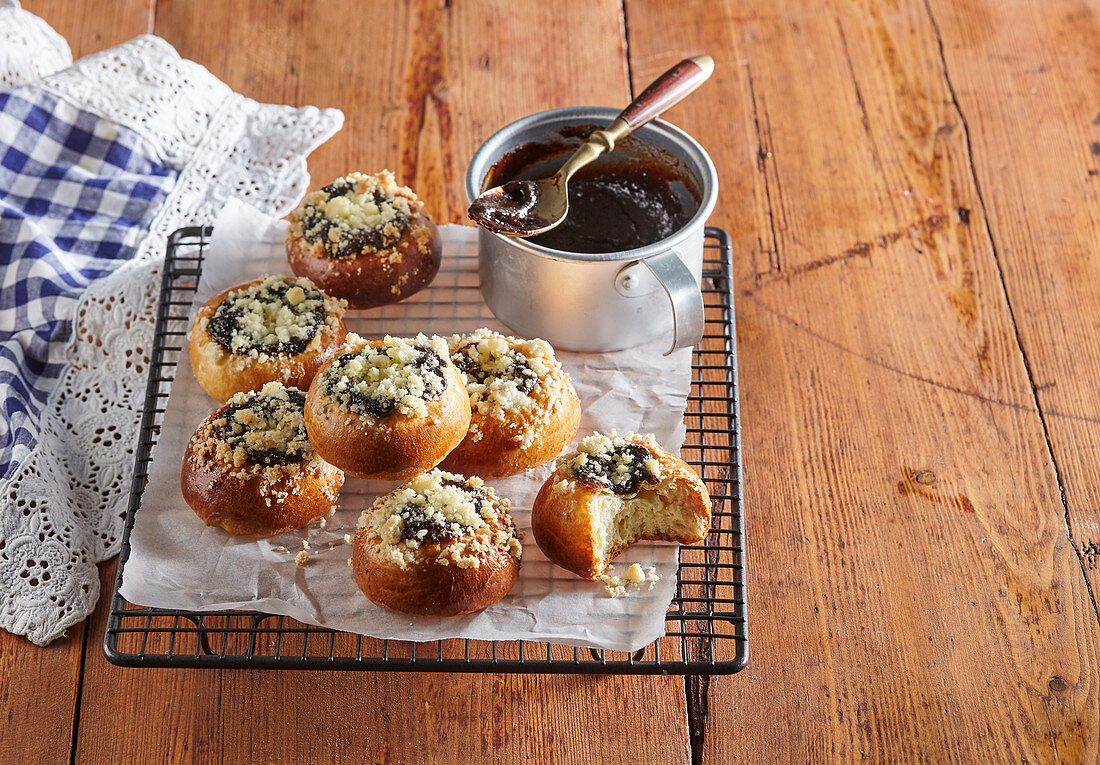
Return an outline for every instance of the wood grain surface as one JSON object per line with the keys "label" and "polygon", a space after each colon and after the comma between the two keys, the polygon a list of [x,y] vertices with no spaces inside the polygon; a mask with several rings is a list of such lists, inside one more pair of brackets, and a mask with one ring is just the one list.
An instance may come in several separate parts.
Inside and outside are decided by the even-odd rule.
{"label": "wood grain surface", "polygon": [[[942,51],[964,50],[987,63],[989,51],[968,38],[946,45],[931,9],[921,2],[665,3],[627,3],[628,35],[635,86],[660,69],[659,54],[667,49],[716,51],[726,97],[723,123],[706,103],[684,103],[685,126],[707,144],[722,171],[723,202],[715,218],[735,235],[750,577],[750,666],[742,675],[710,681],[704,761],[1096,761],[1099,628],[1092,599],[1067,530],[1059,478],[1014,316],[1022,311],[1049,320],[1072,305],[1045,301],[1017,307],[1005,289],[994,221],[987,218],[974,145],[999,142],[994,135],[975,140]],[[972,106],[1022,86],[989,64],[982,78],[970,67]],[[1043,109],[999,113],[986,127],[1034,134]],[[987,34],[992,23],[988,16],[954,24],[956,34]],[[1009,177],[1022,144],[985,171]],[[1033,269],[1046,260],[1031,251],[1019,265]],[[1015,219],[1023,229],[1037,216],[1019,209]]]}
{"label": "wood grain surface", "polygon": [[[0,630],[0,754],[0,763],[56,763],[69,762],[73,739],[78,696],[82,677],[82,659],[87,622],[70,630],[68,635],[43,648],[29,643],[25,638]],[[43,735],[43,725],[48,721],[50,735]]]}
{"label": "wood grain surface", "polygon": [[31,0],[20,4],[23,8],[42,18],[68,42],[75,59],[119,44],[139,35],[153,32],[156,0]]}
{"label": "wood grain surface", "polygon": [[[79,56],[151,29],[238,90],[261,101],[341,107],[346,127],[310,159],[314,188],[349,170],[390,167],[420,192],[439,221],[463,221],[465,162],[482,139],[509,120],[549,107],[591,103],[618,105],[682,57],[707,52],[717,60],[713,79],[667,115],[708,148],[723,190],[713,220],[734,236],[748,548],[750,664],[740,675],[710,679],[484,676],[366,673],[137,670],[112,667],[101,653],[107,598],[87,625],[45,650],[0,632],[0,761],[73,761],[434,762],[1095,762],[1100,760],[1100,622],[1092,586],[1100,583],[1100,427],[1097,239],[1100,235],[1100,7],[1080,0],[1027,3],[1011,0],[610,0],[529,4],[443,0],[376,4],[190,0],[120,3],[25,2],[67,36]],[[57,735],[41,736],[41,719],[63,721]],[[104,593],[113,585],[113,564],[102,571]]]}
{"label": "wood grain surface", "polygon": [[[968,119],[977,180],[1012,309],[1012,321],[1028,366],[1029,376],[1055,468],[1068,530],[1090,583],[1096,611],[1095,591],[1100,587],[1100,489],[1100,400],[1094,383],[1100,373],[1100,339],[1096,306],[1100,305],[1100,262],[1096,258],[1100,237],[1100,84],[1100,21],[1091,5],[1064,2],[1044,8],[1015,1],[994,12],[994,7],[933,2],[933,8],[958,103]],[[999,51],[995,57],[980,54],[982,48]]]}

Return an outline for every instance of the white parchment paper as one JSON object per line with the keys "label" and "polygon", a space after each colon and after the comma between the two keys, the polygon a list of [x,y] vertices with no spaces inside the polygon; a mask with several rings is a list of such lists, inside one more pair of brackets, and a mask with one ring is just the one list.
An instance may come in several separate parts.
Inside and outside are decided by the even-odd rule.
{"label": "white parchment paper", "polygon": [[[352,547],[344,542],[344,533],[354,534],[358,516],[377,496],[396,488],[396,484],[347,478],[335,515],[301,530],[261,541],[232,536],[203,524],[184,502],[179,486],[183,450],[193,431],[218,405],[197,384],[184,347],[170,395],[146,487],[130,540],[131,554],[125,566],[121,595],[137,605],[195,610],[246,609],[288,616],[310,624],[377,637],[418,641],[452,638],[540,640],[563,644],[626,651],[639,649],[664,634],[664,617],[675,591],[677,545],[640,542],[620,556],[615,569],[621,575],[632,562],[655,567],[661,579],[653,589],[632,588],[629,597],[610,599],[600,584],[583,580],[547,561],[530,534],[530,506],[552,466],[547,464],[524,475],[490,482],[499,494],[512,500],[512,514],[525,539],[519,580],[506,598],[476,614],[446,618],[407,617],[375,606],[358,591],[347,563]],[[597,430],[653,432],[664,446],[676,453],[684,439],[683,415],[690,383],[690,349],[664,357],[667,339],[640,348],[604,354],[557,352],[577,388],[583,412],[578,438]],[[507,332],[485,306],[478,291],[476,230],[470,226],[442,226],[443,267],[431,286],[398,305],[348,313],[347,328],[368,337],[429,333],[445,335],[485,326]],[[290,273],[282,241],[286,225],[236,201],[229,203],[216,221],[191,314],[221,289],[270,273]],[[307,542],[311,561],[302,567],[293,560]]]}

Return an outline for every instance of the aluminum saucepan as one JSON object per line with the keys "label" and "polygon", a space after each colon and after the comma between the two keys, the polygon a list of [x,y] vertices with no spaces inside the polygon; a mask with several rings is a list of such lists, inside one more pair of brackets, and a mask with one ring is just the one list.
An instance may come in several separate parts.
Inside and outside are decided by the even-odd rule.
{"label": "aluminum saucepan", "polygon": [[[700,287],[705,225],[717,201],[718,181],[714,165],[702,147],[684,131],[662,120],[655,120],[633,133],[640,142],[671,154],[690,178],[698,199],[694,214],[680,230],[663,240],[643,247],[611,253],[573,253],[550,249],[525,240],[479,229],[479,269],[482,295],[495,316],[519,335],[544,338],[560,349],[579,351],[612,351],[637,346],[671,333],[670,351],[695,345],[701,339],[704,319]],[[486,140],[471,159],[466,176],[466,195],[471,202],[485,187],[484,182],[494,164],[520,144],[550,140],[578,125],[606,125],[619,111],[608,107],[569,107],[542,112],[511,123]]]}

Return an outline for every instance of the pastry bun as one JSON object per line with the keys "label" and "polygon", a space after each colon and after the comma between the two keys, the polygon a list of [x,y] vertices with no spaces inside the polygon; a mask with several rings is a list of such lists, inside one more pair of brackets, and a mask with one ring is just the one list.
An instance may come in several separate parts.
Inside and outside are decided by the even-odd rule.
{"label": "pastry bun", "polygon": [[288,386],[306,389],[318,369],[343,342],[346,332],[343,320],[346,304],[319,291],[309,279],[274,275],[262,277],[223,291],[206,303],[196,315],[189,333],[189,358],[196,378],[206,392],[221,403],[227,402],[235,393],[260,389],[267,382],[278,381]]}
{"label": "pastry bun", "polygon": [[257,392],[241,392],[203,421],[186,446],[181,472],[181,487],[184,500],[207,525],[220,527],[231,534],[252,537],[272,536],[303,526],[333,511],[344,479],[342,472],[319,457],[311,446],[304,427],[302,412],[304,392],[272,381]]}
{"label": "pastry bun", "polygon": [[402,481],[435,467],[464,437],[470,424],[470,406],[461,375],[449,360],[444,340],[420,335],[411,339],[388,337],[372,342],[350,333],[344,348],[316,376],[308,392],[305,408],[305,424],[315,448],[323,458],[349,473],[362,478]]}
{"label": "pastry bun", "polygon": [[704,539],[711,522],[710,498],[704,483],[687,464],[662,448],[652,435],[618,434],[613,431],[609,436],[597,433],[582,440],[578,450],[563,455],[537,495],[532,512],[532,530],[538,546],[552,562],[586,579],[596,580],[615,557],[636,541],[647,540],[693,543]]}
{"label": "pastry bun", "polygon": [[397,185],[393,173],[384,170],[374,175],[353,173],[307,195],[297,209],[290,214],[286,242],[288,261],[294,273],[311,279],[328,293],[347,300],[350,306],[361,309],[397,302],[413,294],[429,284],[438,272],[442,250],[437,228],[415,193],[407,187]]}
{"label": "pastry bun", "polygon": [[491,479],[518,474],[556,458],[575,437],[580,420],[580,403],[570,377],[557,360],[550,344],[542,340],[525,340],[505,336],[484,328],[468,334],[451,336],[448,341],[452,361],[464,375],[472,409],[471,423],[467,437],[443,460],[442,467],[449,471]]}
{"label": "pastry bun", "polygon": [[451,616],[478,611],[506,596],[518,577],[522,548],[509,512],[509,501],[499,497],[477,477],[466,478],[437,470],[418,476],[400,488],[378,500],[361,514],[352,557],[353,576],[360,590],[375,604],[399,613],[428,616]]}

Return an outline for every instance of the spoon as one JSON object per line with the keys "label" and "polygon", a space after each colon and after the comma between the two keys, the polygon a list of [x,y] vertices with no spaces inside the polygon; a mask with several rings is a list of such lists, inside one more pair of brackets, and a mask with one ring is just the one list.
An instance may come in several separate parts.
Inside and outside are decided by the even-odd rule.
{"label": "spoon", "polygon": [[496,233],[527,238],[545,232],[562,223],[568,212],[568,182],[575,172],[606,152],[613,151],[617,141],[655,118],[663,111],[679,102],[708,79],[714,68],[713,58],[702,55],[683,60],[660,76],[632,101],[607,128],[593,132],[553,176],[539,180],[513,180],[482,192],[469,207],[468,215],[475,222]]}

